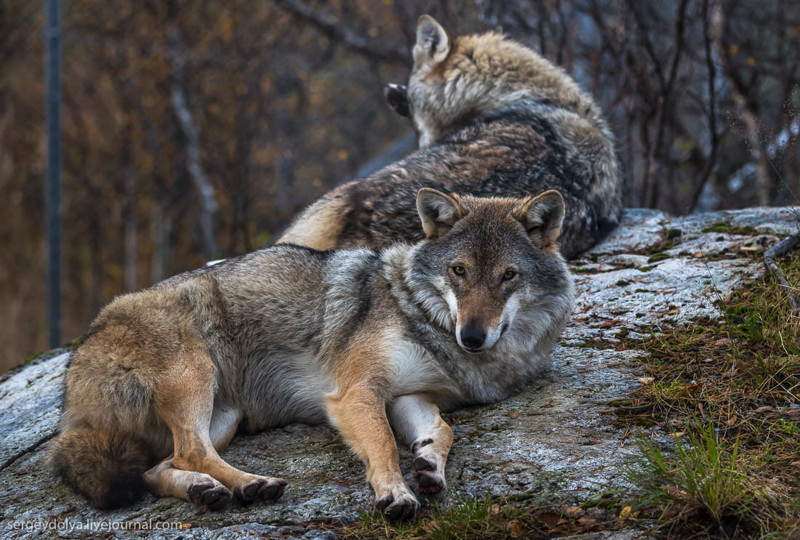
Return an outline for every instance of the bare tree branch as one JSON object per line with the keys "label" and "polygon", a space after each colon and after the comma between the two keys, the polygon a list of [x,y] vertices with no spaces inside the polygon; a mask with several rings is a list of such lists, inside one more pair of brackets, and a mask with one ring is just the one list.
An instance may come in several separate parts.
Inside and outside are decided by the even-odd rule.
{"label": "bare tree branch", "polygon": [[218,254],[218,249],[214,231],[214,216],[218,208],[213,188],[207,180],[201,163],[199,146],[199,134],[186,102],[183,84],[183,60],[180,53],[180,39],[177,29],[173,28],[170,34],[173,73],[172,94],[172,101],[173,109],[188,143],[187,154],[187,167],[191,177],[200,195],[201,205],[201,216],[200,221],[206,257],[210,260],[215,258]]}
{"label": "bare tree branch", "polygon": [[706,165],[694,189],[688,210],[689,213],[693,212],[698,203],[701,194],[716,164],[719,144],[719,135],[717,130],[716,109],[717,101],[715,84],[716,74],[716,69],[713,58],[712,47],[712,25],[710,20],[713,15],[709,7],[709,0],[703,0],[703,19],[704,47],[708,81],[709,107],[709,129],[711,137],[711,147],[709,156],[706,161]]}
{"label": "bare tree branch", "polygon": [[740,118],[744,125],[746,137],[751,155],[756,164],[756,180],[758,188],[758,205],[765,206],[769,205],[772,186],[772,182],[768,170],[768,159],[761,146],[758,131],[758,118],[756,113],[752,110],[745,94],[747,90],[743,82],[739,79],[731,65],[730,50],[725,36],[724,1],[720,1],[714,8],[714,14],[712,18],[712,33],[715,45],[722,61],[723,71],[729,83],[733,100]]}
{"label": "bare tree branch", "polygon": [[764,255],[764,263],[766,268],[770,274],[786,292],[789,303],[794,313],[800,312],[800,303],[795,295],[793,290],[786,278],[780,270],[774,258],[785,255],[800,243],[800,233],[795,233],[781,241],[766,251]]}
{"label": "bare tree branch", "polygon": [[411,56],[407,49],[397,44],[384,41],[374,40],[365,38],[349,27],[341,23],[331,16],[324,13],[319,13],[302,2],[295,0],[275,0],[275,4],[299,19],[312,25],[332,40],[340,43],[348,48],[372,59],[407,64]]}

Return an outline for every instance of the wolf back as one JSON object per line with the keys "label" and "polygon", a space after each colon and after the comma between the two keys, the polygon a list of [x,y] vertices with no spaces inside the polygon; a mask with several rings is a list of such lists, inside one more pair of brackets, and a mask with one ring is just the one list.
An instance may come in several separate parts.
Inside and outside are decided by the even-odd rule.
{"label": "wolf back", "polygon": [[302,213],[278,241],[323,249],[342,247],[384,247],[396,241],[416,241],[424,237],[411,201],[421,186],[478,196],[522,197],[556,188],[565,198],[566,213],[560,242],[562,253],[570,259],[599,242],[619,223],[622,205],[620,173],[612,135],[597,106],[565,72],[529,49],[494,33],[459,38],[451,42],[444,29],[429,17],[423,17],[418,25],[414,67],[407,91],[393,88],[386,98],[399,113],[409,115],[420,137],[422,149],[360,181],[352,181],[333,190]]}

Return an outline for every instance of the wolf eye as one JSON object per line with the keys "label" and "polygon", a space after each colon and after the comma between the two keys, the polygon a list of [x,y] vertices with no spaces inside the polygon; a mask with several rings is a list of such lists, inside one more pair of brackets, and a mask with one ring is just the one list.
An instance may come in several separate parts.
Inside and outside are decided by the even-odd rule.
{"label": "wolf eye", "polygon": [[451,268],[454,274],[458,276],[463,276],[466,274],[466,270],[463,266],[457,265]]}
{"label": "wolf eye", "polygon": [[507,281],[513,279],[517,274],[517,272],[513,270],[509,269],[507,270],[506,270],[502,277],[503,281]]}

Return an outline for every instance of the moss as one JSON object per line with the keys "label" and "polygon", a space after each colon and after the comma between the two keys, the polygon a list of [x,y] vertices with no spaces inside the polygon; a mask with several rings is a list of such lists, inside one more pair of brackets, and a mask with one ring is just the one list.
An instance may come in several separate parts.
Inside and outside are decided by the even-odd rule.
{"label": "moss", "polygon": [[703,233],[724,233],[732,235],[749,236],[756,236],[760,234],[753,226],[743,226],[735,225],[727,221],[719,221],[702,230]]}
{"label": "moss", "polygon": [[650,264],[671,258],[671,256],[666,253],[662,252],[659,252],[649,257],[647,262]]}

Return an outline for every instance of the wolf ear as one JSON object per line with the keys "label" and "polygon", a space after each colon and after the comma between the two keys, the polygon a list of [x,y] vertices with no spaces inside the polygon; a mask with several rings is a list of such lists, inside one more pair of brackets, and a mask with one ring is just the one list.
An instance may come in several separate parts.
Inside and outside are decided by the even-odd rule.
{"label": "wolf ear", "polygon": [[410,111],[407,93],[407,88],[405,85],[395,84],[391,83],[384,87],[384,95],[386,102],[391,109],[401,116],[406,117],[410,117]]}
{"label": "wolf ear", "polygon": [[557,191],[551,190],[534,197],[530,197],[523,200],[514,212],[513,216],[522,223],[534,245],[545,251],[556,251],[558,247],[557,241],[560,233],[565,211],[563,196]]}
{"label": "wolf ear", "polygon": [[463,217],[464,212],[457,195],[448,195],[430,188],[420,188],[417,197],[417,209],[422,222],[423,229],[427,238],[434,239],[446,233],[457,221]]}
{"label": "wolf ear", "polygon": [[446,32],[442,26],[434,19],[428,15],[424,15],[419,18],[416,31],[416,43],[413,49],[413,53],[415,65],[417,67],[427,64],[437,64],[443,61],[447,56],[450,50],[450,41]]}

